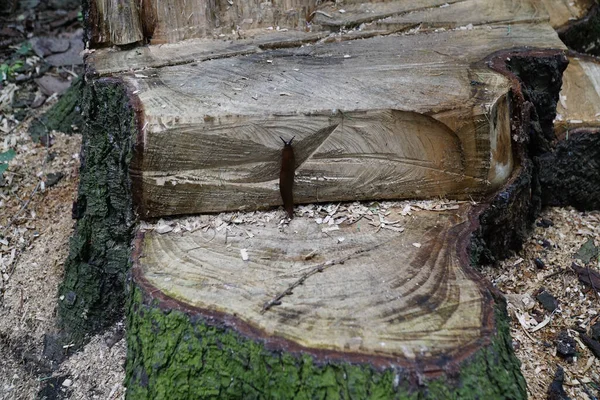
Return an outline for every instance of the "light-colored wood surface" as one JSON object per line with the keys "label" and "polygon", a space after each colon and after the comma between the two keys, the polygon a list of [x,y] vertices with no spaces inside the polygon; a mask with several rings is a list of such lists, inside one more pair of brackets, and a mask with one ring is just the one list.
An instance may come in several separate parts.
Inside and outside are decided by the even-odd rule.
{"label": "light-colored wood surface", "polygon": [[595,0],[535,0],[536,4],[541,4],[546,10],[549,16],[551,25],[556,29],[563,27],[572,21],[584,18],[590,10],[592,6],[596,3]]}
{"label": "light-colored wood surface", "polygon": [[370,29],[374,27],[378,29],[400,30],[417,26],[421,29],[435,29],[439,28],[450,29],[460,27],[501,24],[514,24],[540,22],[547,22],[555,28],[560,28],[572,20],[583,18],[595,2],[591,0],[499,0],[495,1],[481,0],[443,1],[430,0],[415,2],[400,1],[382,2],[345,2],[325,3],[321,6],[313,21],[317,25],[333,27],[354,27],[364,23],[363,28]]}
{"label": "light-colored wood surface", "polygon": [[[391,208],[384,221],[393,222],[396,229],[404,228],[403,232],[374,227],[366,217],[353,224],[341,223],[339,229],[325,234],[313,218],[297,217],[287,226],[279,225],[279,219],[260,219],[260,223],[250,224],[237,223],[226,229],[199,229],[192,233],[166,233],[146,232],[136,264],[150,284],[167,295],[190,306],[234,316],[267,334],[287,339],[313,349],[323,349],[402,357],[408,359],[451,354],[487,338],[486,328],[492,305],[487,289],[470,268],[466,251],[470,223],[467,216],[472,206],[463,204],[457,209],[446,211],[413,211],[411,215],[401,216],[402,208]],[[247,250],[248,260],[242,260],[241,251]],[[375,216],[376,226],[382,222]],[[208,223],[211,217],[201,216]],[[310,274],[316,268],[323,271]]]}
{"label": "light-colored wood surface", "polygon": [[449,29],[460,27],[497,24],[509,24],[539,22],[549,22],[549,16],[544,6],[533,0],[511,0],[495,1],[483,0],[441,1],[431,0],[426,2],[411,3],[403,1],[383,2],[369,2],[349,4],[339,3],[327,3],[319,9],[324,13],[316,14],[314,23],[325,26],[338,27],[342,26],[349,27],[365,24],[363,28],[371,28],[402,29],[409,26],[424,29],[442,28]]}
{"label": "light-colored wood surface", "polygon": [[318,33],[289,31],[285,32],[276,31],[241,39],[232,38],[216,40],[212,39],[194,39],[157,46],[146,46],[124,51],[120,51],[113,49],[98,49],[86,56],[86,64],[96,75],[106,76],[129,70],[141,70],[151,68],[159,68],[165,66],[171,66],[248,54],[258,53],[270,48],[299,47],[303,44],[315,42],[328,36],[323,32]]}
{"label": "light-colored wood surface", "polygon": [[[128,70],[173,65],[257,52],[267,48],[298,47],[302,44],[328,40],[345,41],[364,35],[384,35],[413,28],[422,32],[435,29],[469,28],[505,24],[507,37],[511,35],[512,25],[526,23],[542,23],[555,20],[567,21],[571,18],[581,18],[589,7],[590,0],[581,0],[570,5],[561,1],[551,2],[550,12],[546,11],[547,6],[543,0],[509,0],[495,1],[481,0],[447,1],[429,0],[426,4],[418,1],[369,2],[350,2],[323,3],[311,20],[312,32],[301,30],[282,31],[261,29],[242,29],[235,32],[226,32],[217,39],[198,39],[186,42],[169,41],[165,46],[149,46],[117,52],[111,49],[99,49],[88,57],[87,63],[100,75]],[[358,27],[358,29],[331,33],[330,29],[336,30],[345,25]]]}
{"label": "light-colored wood surface", "polygon": [[264,2],[256,0],[240,0],[236,1],[220,0],[213,1],[201,0],[173,0],[157,1],[143,0],[139,1],[129,0],[90,0],[90,27],[93,45],[127,45],[149,41],[152,44],[175,43],[182,40],[194,38],[209,38],[218,39],[220,35],[229,34],[240,30],[278,28],[304,30],[310,15],[315,8],[315,0],[279,0],[271,2]]}
{"label": "light-colored wood surface", "polygon": [[482,61],[490,54],[503,49],[535,44],[539,48],[563,48],[554,31],[547,25],[517,25],[508,36],[505,27],[414,35],[376,37],[369,39],[277,50],[120,75],[139,97],[144,110],[144,125],[131,178],[141,194],[141,217],[244,209],[252,210],[281,204],[278,187],[281,140],[294,137],[297,166],[294,196],[297,203],[350,200],[424,198],[447,196],[458,198],[480,197],[490,193],[505,181],[512,169],[508,96],[511,84],[505,77],[490,70]]}
{"label": "light-colored wood surface", "polygon": [[385,29],[391,32],[416,27],[422,29],[449,28],[495,24],[512,24],[547,21],[555,28],[562,27],[572,20],[583,18],[593,4],[594,0],[496,0],[422,0],[317,2],[313,0],[280,0],[272,2],[261,2],[257,0],[219,1],[194,0],[139,1],[90,0],[92,43],[98,45],[125,45],[148,42],[154,44],[175,43],[187,39],[202,38],[221,39],[228,36],[238,39],[250,31],[273,29],[304,31],[316,31],[342,28]]}
{"label": "light-colored wood surface", "polygon": [[600,63],[592,58],[586,58],[570,57],[568,66],[563,75],[563,84],[560,95],[560,100],[557,105],[557,115],[555,121],[555,128],[558,135],[565,135],[568,130],[580,128],[600,128]]}

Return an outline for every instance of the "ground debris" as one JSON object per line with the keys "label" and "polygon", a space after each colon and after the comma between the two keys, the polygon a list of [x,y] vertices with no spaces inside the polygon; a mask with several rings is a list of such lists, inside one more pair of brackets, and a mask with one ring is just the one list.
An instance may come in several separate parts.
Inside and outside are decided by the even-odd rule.
{"label": "ground debris", "polygon": [[553,380],[549,388],[548,393],[548,400],[571,400],[568,396],[563,387],[564,379],[564,371],[562,367],[558,366]]}
{"label": "ground debris", "polygon": [[[521,370],[528,384],[529,399],[594,399],[589,393],[596,393],[600,383],[600,362],[581,335],[594,335],[594,324],[600,324],[600,301],[589,283],[579,278],[589,279],[588,268],[579,266],[572,268],[574,256],[587,241],[596,246],[600,243],[600,211],[580,212],[571,208],[550,208],[543,211],[530,238],[526,242],[522,251],[497,265],[484,267],[482,271],[494,285],[506,294],[511,322],[511,332],[517,357],[521,360]],[[557,365],[565,363],[560,356],[555,345],[558,334],[563,331],[571,338],[577,349],[571,362],[563,365],[564,385],[553,382]],[[555,298],[558,304],[554,311],[550,311],[534,300],[542,287]],[[556,389],[560,386],[565,397],[551,397],[549,390],[551,383]],[[598,271],[593,258],[588,265],[590,271]],[[541,270],[536,263],[536,259],[543,260],[545,267]],[[553,395],[561,394],[558,390]]]}

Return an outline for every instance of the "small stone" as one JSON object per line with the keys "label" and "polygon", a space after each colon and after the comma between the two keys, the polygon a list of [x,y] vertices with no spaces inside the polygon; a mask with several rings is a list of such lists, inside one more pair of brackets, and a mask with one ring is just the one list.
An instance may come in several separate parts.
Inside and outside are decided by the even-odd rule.
{"label": "small stone", "polygon": [[545,218],[542,218],[541,220],[536,223],[536,224],[538,227],[547,228],[553,226],[553,221],[550,220]]}
{"label": "small stone", "polygon": [[48,173],[46,177],[46,185],[47,187],[51,187],[57,184],[64,176],[65,175],[61,172],[56,172],[58,173]]}
{"label": "small stone", "polygon": [[574,339],[570,337],[567,331],[562,331],[558,334],[556,342],[557,350],[558,355],[562,357],[567,359],[571,359],[576,353],[576,343]]}
{"label": "small stone", "polygon": [[543,308],[548,311],[551,312],[555,311],[558,307],[558,300],[548,292],[546,290],[542,289],[539,294],[537,294],[536,298]]}
{"label": "small stone", "polygon": [[600,252],[599,248],[595,246],[593,238],[589,238],[580,248],[574,255],[573,258],[578,259],[587,264],[597,259]]}
{"label": "small stone", "polygon": [[564,371],[562,367],[558,366],[555,375],[554,379],[551,384],[548,391],[548,400],[570,400],[565,391],[563,387],[564,377]]}
{"label": "small stone", "polygon": [[38,108],[42,105],[43,105],[46,100],[47,97],[39,91],[37,91],[35,95],[35,97],[31,105],[31,108]]}
{"label": "small stone", "polygon": [[69,306],[72,306],[75,302],[77,297],[75,293],[76,292],[70,291],[66,294],[64,302]]}
{"label": "small stone", "polygon": [[546,266],[544,262],[539,258],[535,258],[534,261],[535,266],[539,269],[544,269]]}
{"label": "small stone", "polygon": [[600,341],[600,321],[597,322],[591,326],[591,335],[592,339],[597,340],[595,341]]}
{"label": "small stone", "polygon": [[62,384],[62,386],[66,387],[70,387],[72,384],[73,383],[71,379],[65,379]]}

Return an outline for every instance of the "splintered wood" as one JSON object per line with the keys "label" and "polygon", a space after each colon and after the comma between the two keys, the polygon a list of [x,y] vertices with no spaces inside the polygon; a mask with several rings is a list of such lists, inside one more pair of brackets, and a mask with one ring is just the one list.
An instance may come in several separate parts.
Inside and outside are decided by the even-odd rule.
{"label": "splintered wood", "polygon": [[[419,208],[419,203],[361,205],[361,204],[317,206],[297,209],[296,218],[287,223],[282,212],[200,216],[143,226],[144,235],[137,244],[141,250],[136,266],[151,285],[174,299],[202,310],[233,315],[268,335],[276,335],[306,347],[412,358],[452,353],[480,341],[489,321],[492,303],[485,285],[470,269],[466,255],[466,237],[470,231],[469,215],[473,206],[466,203],[421,204],[422,208],[441,209],[426,211]],[[165,233],[164,225],[178,230]]]}

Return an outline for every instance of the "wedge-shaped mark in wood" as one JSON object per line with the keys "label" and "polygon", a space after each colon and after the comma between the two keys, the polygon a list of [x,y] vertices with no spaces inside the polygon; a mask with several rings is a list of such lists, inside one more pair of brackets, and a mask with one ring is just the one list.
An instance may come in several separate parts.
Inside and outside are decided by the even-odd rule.
{"label": "wedge-shaped mark in wood", "polygon": [[[334,236],[324,232],[313,218],[297,217],[282,231],[277,219],[260,224],[236,224],[231,232],[210,229],[181,234],[162,234],[147,230],[136,242],[136,282],[146,282],[148,291],[158,290],[186,307],[194,307],[198,313],[221,314],[248,324],[266,336],[274,336],[307,348],[383,356],[401,360],[451,355],[474,346],[490,334],[493,302],[484,284],[469,266],[466,251],[469,234],[471,206],[463,204],[458,209],[440,212],[418,211],[403,217],[400,208],[391,208],[389,218],[405,231],[376,229],[366,217],[351,225],[341,223]],[[309,273],[321,264],[321,272]],[[240,256],[242,249],[247,255],[247,260]],[[198,216],[209,221],[210,216]]]}

